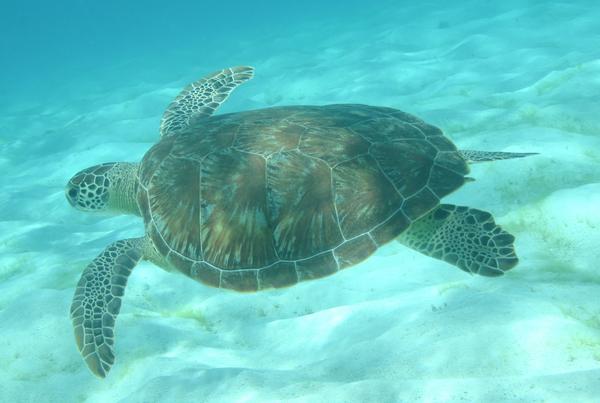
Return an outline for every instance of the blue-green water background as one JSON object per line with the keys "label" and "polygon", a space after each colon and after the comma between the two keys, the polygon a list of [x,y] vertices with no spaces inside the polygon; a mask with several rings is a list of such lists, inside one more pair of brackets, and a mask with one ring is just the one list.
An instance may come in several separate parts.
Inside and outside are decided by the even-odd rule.
{"label": "blue-green water background", "polygon": [[[103,2],[77,1],[48,2],[46,1],[3,1],[3,12],[0,17],[3,33],[0,44],[3,57],[3,74],[0,83],[5,90],[2,95],[3,103],[13,103],[17,99],[56,97],[56,91],[74,87],[65,81],[94,79],[111,86],[130,85],[133,73],[140,80],[173,80],[175,71],[179,76],[193,65],[223,66],[241,62],[239,54],[261,56],[269,55],[275,38],[280,40],[318,24],[325,37],[336,34],[326,27],[345,21],[351,26],[370,12],[380,12],[389,2],[372,3],[365,9],[362,1],[350,0],[343,3],[311,1],[293,2],[261,1],[254,2],[234,1],[229,2],[177,1],[166,4],[161,1],[107,1]],[[303,52],[318,52],[319,42],[290,39],[285,46]],[[82,95],[73,88],[76,95]]]}
{"label": "blue-green water background", "polygon": [[[396,402],[401,401],[595,401],[600,391],[600,188],[600,122],[597,111],[600,84],[600,6],[594,1],[349,1],[249,2],[69,1],[53,2],[4,0],[0,5],[0,338],[0,400],[21,402],[288,401]],[[87,215],[71,210],[63,195],[64,184],[74,172],[96,163],[119,160],[138,161],[158,137],[158,124],[165,107],[184,85],[216,69],[243,64],[255,66],[257,77],[234,92],[219,113],[280,105],[356,102],[400,108],[443,128],[459,147],[503,151],[537,151],[541,156],[472,167],[475,180],[447,200],[490,211],[504,228],[514,234],[521,264],[499,280],[475,277],[391,243],[362,265],[333,276],[287,289],[243,296],[211,289],[143,262],[131,276],[116,330],[117,363],[107,380],[96,380],[87,370],[75,347],[67,309],[83,267],[111,241],[143,234],[138,218]]]}

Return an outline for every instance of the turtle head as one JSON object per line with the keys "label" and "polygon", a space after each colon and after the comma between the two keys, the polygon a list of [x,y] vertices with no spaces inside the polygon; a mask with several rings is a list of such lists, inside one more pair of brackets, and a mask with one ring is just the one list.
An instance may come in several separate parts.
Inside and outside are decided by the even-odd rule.
{"label": "turtle head", "polygon": [[108,209],[109,205],[111,182],[111,177],[110,172],[114,167],[116,163],[106,163],[87,168],[74,175],[69,181],[66,187],[65,191],[67,199],[72,206],[79,210],[86,211],[103,211]]}
{"label": "turtle head", "polygon": [[128,212],[139,214],[135,200],[135,191],[137,187],[137,164],[120,163],[104,163],[87,168],[74,175],[68,182],[65,189],[66,198],[72,206],[79,210],[89,212]]}

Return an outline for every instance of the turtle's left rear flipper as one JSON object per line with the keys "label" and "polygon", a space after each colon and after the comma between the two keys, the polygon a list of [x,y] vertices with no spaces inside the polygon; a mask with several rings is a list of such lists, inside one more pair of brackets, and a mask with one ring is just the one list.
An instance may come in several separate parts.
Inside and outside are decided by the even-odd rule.
{"label": "turtle's left rear flipper", "polygon": [[454,265],[465,271],[486,276],[498,276],[515,266],[518,262],[513,243],[515,238],[495,224],[494,220],[490,213],[467,207],[442,204],[434,210],[411,224],[409,228],[397,238],[398,241],[428,256],[442,260]]}
{"label": "turtle's left rear flipper", "polygon": [[471,150],[458,150],[459,154],[469,163],[487,162],[489,161],[509,159],[517,158],[521,158],[533,155],[537,155],[540,153],[524,153],[502,152],[481,151]]}
{"label": "turtle's left rear flipper", "polygon": [[136,238],[117,241],[111,244],[87,266],[83,272],[76,289],[71,308],[71,316],[78,348],[90,370],[98,377],[104,378],[114,363],[114,324],[120,309],[122,298],[128,277],[133,269],[142,257],[142,248],[145,238]]}

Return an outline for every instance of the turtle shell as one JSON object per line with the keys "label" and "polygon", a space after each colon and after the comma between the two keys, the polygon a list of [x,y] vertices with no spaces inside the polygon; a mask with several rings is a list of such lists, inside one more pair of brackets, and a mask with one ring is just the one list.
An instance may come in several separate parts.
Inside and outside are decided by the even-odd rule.
{"label": "turtle shell", "polygon": [[437,206],[441,198],[461,186],[468,167],[451,142],[436,128],[411,115],[394,109],[361,105],[279,107],[217,116],[197,122],[185,132],[161,139],[144,157],[139,172],[138,204],[144,218],[148,235],[168,265],[208,285],[243,291],[251,291],[292,285],[303,280],[319,278],[359,263],[408,228],[411,223]]}

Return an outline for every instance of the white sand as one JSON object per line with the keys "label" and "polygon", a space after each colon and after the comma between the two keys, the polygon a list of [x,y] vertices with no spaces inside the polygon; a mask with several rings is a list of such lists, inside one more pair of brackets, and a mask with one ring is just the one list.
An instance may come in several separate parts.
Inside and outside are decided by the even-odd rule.
{"label": "white sand", "polygon": [[[285,401],[289,402],[504,401],[534,402],[599,401],[600,380],[600,117],[597,110],[600,91],[600,14],[594,2],[512,2],[484,11],[475,0],[440,9],[433,1],[421,6],[372,8],[353,20],[335,19],[330,13],[319,21],[291,22],[284,38],[276,32],[245,39],[241,47],[222,49],[207,59],[182,49],[180,71],[172,71],[173,81],[136,81],[136,60],[110,66],[118,80],[88,84],[86,93],[78,94],[76,86],[86,79],[85,73],[57,88],[56,103],[37,103],[36,98],[0,111],[0,342],[0,402],[208,402]],[[365,263],[331,277],[282,290],[243,295],[212,289],[144,262],[131,275],[117,325],[116,364],[105,381],[91,376],[76,350],[68,310],[81,269],[111,241],[143,233],[139,218],[86,215],[68,208],[62,186],[75,171],[99,162],[139,159],[155,140],[161,112],[181,86],[202,74],[232,64],[254,64],[257,78],[238,90],[220,112],[287,104],[313,104],[357,102],[391,106],[411,112],[443,128],[460,147],[502,151],[538,151],[540,156],[474,166],[474,181],[446,200],[487,210],[516,238],[521,264],[502,278],[479,278],[391,243]]]}

